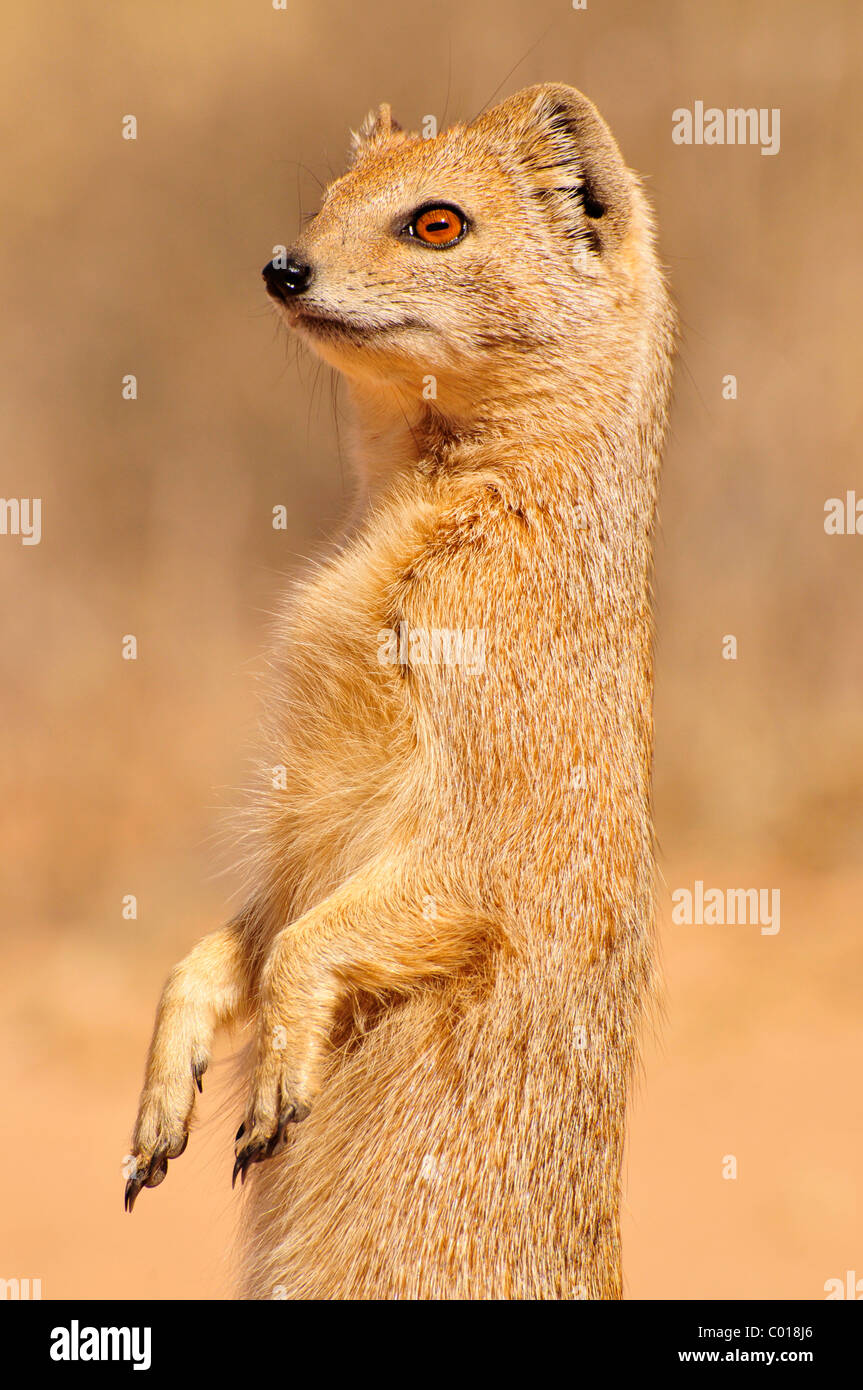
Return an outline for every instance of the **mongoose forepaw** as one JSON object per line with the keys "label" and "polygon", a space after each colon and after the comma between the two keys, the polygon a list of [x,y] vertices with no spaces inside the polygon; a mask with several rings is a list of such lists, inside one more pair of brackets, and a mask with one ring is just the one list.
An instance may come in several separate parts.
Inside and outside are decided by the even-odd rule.
{"label": "mongoose forepaw", "polygon": [[243,1121],[236,1135],[237,1147],[232,1178],[232,1188],[238,1176],[245,1182],[246,1170],[252,1165],[269,1159],[284,1146],[288,1125],[301,1123],[310,1113],[310,1106],[299,1101],[290,1101],[280,1109],[277,1123],[273,1126],[261,1121]]}
{"label": "mongoose forepaw", "polygon": [[188,1145],[188,1132],[184,1137],[180,1147],[171,1153],[167,1145],[161,1145],[146,1159],[137,1155],[133,1157],[134,1171],[127,1181],[124,1196],[124,1209],[131,1214],[142,1187],[153,1188],[159,1185],[167,1175],[169,1159],[180,1157]]}

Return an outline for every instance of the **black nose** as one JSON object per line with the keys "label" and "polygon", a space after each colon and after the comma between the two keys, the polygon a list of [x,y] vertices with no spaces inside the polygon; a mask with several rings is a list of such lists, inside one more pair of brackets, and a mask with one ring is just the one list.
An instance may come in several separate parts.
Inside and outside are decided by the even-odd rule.
{"label": "black nose", "polygon": [[268,291],[273,297],[283,300],[302,293],[308,288],[312,275],[312,267],[306,262],[295,256],[289,256],[284,266],[271,261],[264,267],[262,274]]}

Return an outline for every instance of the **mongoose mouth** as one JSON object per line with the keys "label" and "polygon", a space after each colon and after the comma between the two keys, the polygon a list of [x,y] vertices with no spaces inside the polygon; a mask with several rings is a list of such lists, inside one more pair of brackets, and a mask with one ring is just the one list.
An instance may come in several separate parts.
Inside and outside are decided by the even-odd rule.
{"label": "mongoose mouth", "polygon": [[409,317],[383,324],[331,313],[319,308],[307,299],[303,298],[313,277],[313,267],[293,252],[284,264],[268,263],[262,272],[268,295],[282,312],[290,327],[308,331],[312,337],[346,340],[361,344],[371,337],[400,329],[428,327],[418,319]]}
{"label": "mongoose mouth", "polygon": [[378,336],[403,329],[424,327],[419,319],[407,318],[385,324],[377,324],[321,312],[306,304],[302,305],[291,303],[287,317],[291,327],[308,331],[312,336],[348,339],[358,342],[363,342]]}
{"label": "mongoose mouth", "polygon": [[334,335],[364,336],[369,330],[361,322],[319,312],[306,306],[292,305],[288,316],[291,326],[327,336]]}

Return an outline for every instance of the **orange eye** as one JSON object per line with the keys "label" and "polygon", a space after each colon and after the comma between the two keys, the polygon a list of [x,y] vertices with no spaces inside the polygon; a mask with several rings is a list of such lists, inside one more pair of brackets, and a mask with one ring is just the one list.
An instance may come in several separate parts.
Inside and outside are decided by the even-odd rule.
{"label": "orange eye", "polygon": [[432,207],[424,210],[415,217],[408,229],[411,235],[428,245],[439,247],[445,247],[453,244],[461,238],[465,230],[467,220],[456,209],[445,207]]}

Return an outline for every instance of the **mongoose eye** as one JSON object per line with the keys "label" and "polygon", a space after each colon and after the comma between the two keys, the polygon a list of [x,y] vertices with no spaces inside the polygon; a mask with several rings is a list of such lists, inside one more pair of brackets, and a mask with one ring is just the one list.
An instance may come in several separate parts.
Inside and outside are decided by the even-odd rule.
{"label": "mongoose eye", "polygon": [[456,208],[446,205],[425,207],[416,213],[406,229],[410,236],[428,245],[440,248],[452,246],[462,238],[467,229],[467,218]]}

